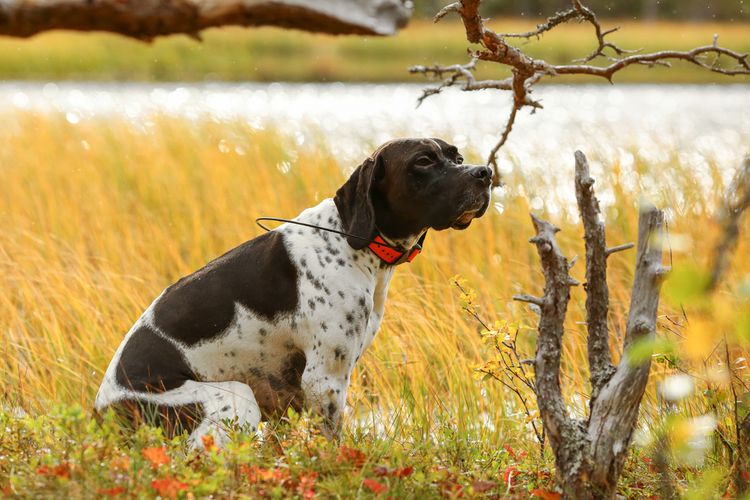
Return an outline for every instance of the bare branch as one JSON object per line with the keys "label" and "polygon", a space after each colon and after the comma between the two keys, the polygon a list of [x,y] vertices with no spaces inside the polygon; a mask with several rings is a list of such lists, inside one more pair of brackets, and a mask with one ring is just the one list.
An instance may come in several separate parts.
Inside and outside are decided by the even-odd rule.
{"label": "bare branch", "polygon": [[433,22],[436,23],[438,22],[449,13],[455,12],[460,14],[461,10],[461,6],[460,2],[454,2],[442,8],[433,18]]}
{"label": "bare branch", "polygon": [[539,297],[534,296],[525,294],[515,295],[512,297],[514,301],[524,302],[536,305],[540,307],[544,305],[544,299]]}
{"label": "bare branch", "polygon": [[707,286],[707,291],[713,291],[720,281],[727,267],[731,252],[735,246],[739,236],[740,224],[743,214],[750,206],[750,156],[748,156],[736,174],[730,186],[723,206],[720,215],[723,227],[723,236],[714,250],[713,264]]}
{"label": "bare branch", "polygon": [[535,30],[521,33],[504,33],[499,35],[505,38],[526,38],[539,37],[546,32],[551,30],[555,27],[559,25],[575,19],[578,19],[580,14],[576,9],[571,8],[557,13],[550,17],[543,23],[537,25]]}
{"label": "bare branch", "polygon": [[588,343],[587,347],[592,391],[590,406],[593,407],[599,392],[615,371],[612,365],[609,347],[609,334],[607,324],[609,297],[606,277],[607,263],[607,251],[604,225],[599,217],[600,209],[593,188],[594,180],[590,175],[588,163],[584,154],[580,151],[575,151],[575,187],[578,206],[584,229],[584,236],[586,252],[586,300]]}
{"label": "bare branch", "polygon": [[588,62],[599,56],[604,56],[604,49],[609,48],[619,55],[636,52],[622,49],[612,43],[605,40],[606,36],[617,31],[619,27],[613,28],[604,32],[595,14],[589,8],[585,6],[578,0],[572,0],[573,7],[582,19],[590,23],[594,27],[597,40],[598,46],[591,54],[582,60],[582,62]]}
{"label": "bare branch", "polygon": [[606,252],[606,256],[608,257],[613,254],[619,252],[631,249],[635,246],[634,243],[630,242],[628,243],[609,248],[607,248]]}
{"label": "bare branch", "polygon": [[[650,356],[646,361],[635,364],[630,359],[629,348],[636,340],[655,336],[656,318],[661,284],[668,269],[662,265],[662,242],[664,238],[664,213],[652,206],[646,205],[641,208],[635,276],[625,339],[625,352],[614,374],[602,389],[591,410],[588,433],[591,444],[593,470],[591,480],[598,484],[607,484],[618,477],[624,461],[650,371]],[[613,491],[617,484],[611,484]]]}
{"label": "bare branch", "polygon": [[[668,60],[680,60],[694,64],[714,72],[730,76],[743,75],[750,75],[750,63],[748,63],[748,54],[742,54],[725,48],[712,45],[706,45],[687,51],[661,51],[648,54],[638,54],[619,59],[607,66],[601,67],[586,65],[552,65],[549,69],[551,73],[559,75],[565,74],[576,75],[589,75],[601,77],[611,81],[614,74],[626,67],[637,64],[659,64],[668,65]],[[736,63],[736,67],[732,68],[719,67],[716,62],[709,64],[700,58],[706,55],[725,56],[732,60]]]}
{"label": "bare branch", "polygon": [[484,29],[483,22],[478,12],[479,6],[481,0],[460,0],[457,11],[461,17],[465,28],[467,40],[472,43],[480,43]]}
{"label": "bare branch", "polygon": [[548,222],[531,215],[537,235],[528,241],[536,245],[545,278],[544,296],[538,328],[538,335],[535,368],[536,377],[535,386],[538,408],[558,464],[579,464],[585,461],[583,448],[578,444],[586,439],[582,423],[573,419],[568,415],[560,387],[560,364],[565,315],[570,297],[569,261],[563,256],[556,242],[555,233],[560,230]]}
{"label": "bare branch", "polygon": [[[430,68],[414,67],[411,72],[443,78],[444,73],[450,75],[436,87],[425,90],[419,101],[439,93],[445,88],[456,85],[467,91],[489,88],[509,90],[513,93],[513,105],[498,141],[488,156],[487,162],[495,171],[493,183],[500,186],[500,177],[497,167],[497,153],[507,142],[519,110],[525,107],[541,108],[540,103],[530,98],[531,88],[543,78],[561,75],[588,75],[604,78],[611,82],[614,74],[631,65],[662,66],[670,67],[670,61],[685,61],[714,72],[730,76],[739,75],[750,75],[750,65],[747,54],[742,54],[720,46],[715,37],[712,44],[695,48],[689,51],[662,51],[649,54],[633,54],[639,51],[625,50],[606,40],[607,36],[615,32],[617,28],[604,30],[595,14],[579,0],[571,0],[571,7],[552,16],[534,30],[515,34],[509,33],[499,34],[486,27],[478,11],[481,0],[459,0],[442,9],[436,17],[436,21],[453,11],[461,17],[465,28],[467,40],[471,43],[480,44],[483,49],[472,52],[473,59],[469,64]],[[552,65],[545,61],[531,58],[518,48],[507,42],[512,39],[538,37],[560,25],[574,20],[586,22],[592,25],[598,46],[588,56],[577,60],[582,64]],[[511,79],[476,82],[473,73],[477,61],[487,61],[509,67],[513,73]],[[586,63],[600,56],[606,56],[607,50],[614,53],[611,64],[604,66],[593,66]],[[721,57],[730,64],[720,65]],[[707,56],[713,56],[712,61],[707,60]]]}
{"label": "bare branch", "polygon": [[606,41],[605,37],[619,30],[619,26],[608,30],[603,30],[595,14],[587,7],[577,0],[572,0],[572,7],[563,11],[558,12],[546,20],[546,22],[538,25],[535,30],[522,33],[505,33],[500,36],[507,38],[526,38],[539,37],[546,32],[551,30],[557,26],[573,20],[584,21],[590,23],[594,28],[598,44],[597,48],[587,57],[580,59],[581,62],[588,62],[599,56],[604,56],[604,50],[609,48],[617,55],[636,52],[631,50],[625,50],[610,42]]}
{"label": "bare branch", "polygon": [[181,33],[197,38],[201,30],[211,27],[231,25],[250,26],[272,25],[309,31],[339,34],[391,35],[406,24],[412,11],[402,0],[275,0],[244,2],[240,0],[217,0],[210,2],[195,0],[176,0],[172,1],[148,0],[129,2],[118,0],[61,0],[53,1],[31,0],[2,0],[0,4],[0,35],[27,37],[52,29],[66,29],[84,31],[108,31],[147,41],[162,35]]}
{"label": "bare branch", "polygon": [[[461,84],[460,88],[464,91],[471,91],[488,89],[507,90],[512,90],[512,79],[496,80],[488,80],[476,81],[472,72],[476,66],[477,58],[473,57],[469,63],[463,65],[439,66],[441,65],[425,66],[413,66],[408,71],[413,74],[423,74],[432,78],[444,78],[441,83],[434,87],[430,87],[423,90],[423,94],[418,99],[417,108],[428,97],[439,93],[446,88]],[[444,77],[447,73],[449,76],[445,78]]]}

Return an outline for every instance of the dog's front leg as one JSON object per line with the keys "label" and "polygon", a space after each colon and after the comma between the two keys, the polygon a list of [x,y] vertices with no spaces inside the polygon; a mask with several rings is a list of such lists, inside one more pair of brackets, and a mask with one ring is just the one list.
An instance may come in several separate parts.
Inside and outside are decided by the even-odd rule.
{"label": "dog's front leg", "polygon": [[314,413],[321,416],[324,424],[323,431],[327,438],[337,440],[340,436],[343,412],[345,408],[347,393],[351,372],[354,362],[348,348],[343,345],[329,345],[323,344],[307,355],[307,363],[303,373],[301,383],[305,398],[305,406]]}

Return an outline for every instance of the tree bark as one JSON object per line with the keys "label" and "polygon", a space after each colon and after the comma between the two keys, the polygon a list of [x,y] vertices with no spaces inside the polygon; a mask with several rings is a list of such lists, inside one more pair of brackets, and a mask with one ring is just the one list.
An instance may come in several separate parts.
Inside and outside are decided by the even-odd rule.
{"label": "tree bark", "polygon": [[631,302],[624,346],[624,353],[613,376],[603,388],[592,408],[588,430],[591,443],[592,468],[591,480],[606,497],[614,496],[617,483],[628,449],[638,415],[640,404],[649,376],[651,359],[636,363],[630,359],[629,349],[636,341],[654,337],[656,329],[656,320],[661,284],[669,268],[662,265],[662,242],[664,238],[664,213],[653,206],[647,205],[641,207],[635,276],[631,297]]}
{"label": "tree bark", "polygon": [[64,29],[83,31],[108,31],[147,41],[157,36],[181,33],[197,37],[202,29],[227,25],[250,26],[269,25],[332,34],[391,35],[406,24],[411,14],[411,8],[404,0],[137,0],[0,0],[0,35],[28,37],[47,30]]}
{"label": "tree bark", "polygon": [[560,251],[555,236],[559,229],[551,224],[532,215],[532,221],[536,231],[536,236],[530,239],[530,243],[535,244],[540,258],[545,279],[544,296],[539,300],[540,308],[540,315],[535,363],[535,389],[539,411],[561,475],[565,477],[564,488],[569,496],[578,497],[579,492],[587,489],[584,475],[579,471],[588,469],[589,465],[586,460],[586,435],[583,423],[570,417],[566,409],[560,386],[560,365],[565,316],[570,296],[570,287],[579,284],[569,276],[570,264]]}
{"label": "tree bark", "polygon": [[599,217],[599,205],[593,190],[594,180],[590,175],[588,163],[583,153],[577,150],[575,154],[576,170],[575,177],[576,197],[584,229],[584,236],[586,252],[586,279],[585,288],[587,296],[586,301],[588,340],[588,356],[590,371],[590,380],[592,388],[590,406],[592,409],[601,389],[614,373],[609,348],[609,335],[607,323],[609,297],[606,276],[608,254],[605,239],[605,228]]}

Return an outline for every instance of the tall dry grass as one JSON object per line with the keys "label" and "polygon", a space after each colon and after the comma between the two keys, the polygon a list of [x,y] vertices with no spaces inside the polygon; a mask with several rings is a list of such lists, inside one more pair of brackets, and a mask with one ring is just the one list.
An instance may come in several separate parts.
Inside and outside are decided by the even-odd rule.
{"label": "tall dry grass", "polygon": [[[344,179],[344,164],[315,144],[300,150],[274,131],[258,131],[242,123],[191,122],[158,116],[148,125],[109,118],[88,119],[74,125],[57,115],[18,114],[5,118],[0,134],[0,389],[4,403],[42,413],[55,402],[91,404],[107,362],[130,325],[164,287],[232,247],[261,233],[253,218],[264,215],[288,217],[332,194]],[[357,369],[350,400],[359,419],[374,418],[394,436],[419,442],[413,428],[423,429],[425,438],[438,420],[474,437],[511,440],[525,437],[514,433],[520,412],[513,395],[496,383],[475,381],[471,368],[488,356],[479,336],[480,326],[463,314],[450,277],[460,273],[477,292],[483,316],[534,324],[534,316],[510,298],[518,292],[541,293],[542,278],[534,248],[526,242],[532,233],[526,192],[547,193],[547,201],[559,200],[560,190],[540,176],[520,173],[504,180],[511,186],[503,200],[504,212],[492,209],[465,232],[431,232],[424,253],[414,263],[398,270],[392,284],[383,328]],[[719,165],[708,166],[712,185],[700,183],[675,156],[672,173],[653,172],[637,159],[633,168],[609,163],[597,180],[598,189],[607,190],[611,200],[606,211],[610,245],[632,241],[636,233],[638,200],[644,178],[656,178],[670,211],[670,234],[685,244],[673,247],[673,267],[707,266],[711,242],[718,236],[712,213],[724,188]],[[587,393],[582,289],[574,289],[567,326],[563,382],[570,395]],[[635,255],[626,251],[610,258],[611,324],[615,351],[623,334]],[[558,238],[568,255],[583,255],[580,228],[572,215],[547,214],[563,228]],[[659,334],[683,344],[685,319],[678,303],[662,306]],[[748,238],[742,238],[729,279],[734,283],[750,271]],[[534,331],[521,332],[522,347],[530,357],[533,353]],[[644,405],[646,419],[657,410],[653,383]],[[585,413],[585,399],[573,397],[573,410]],[[572,274],[583,282],[583,265],[577,264]],[[656,364],[655,380],[670,369]],[[400,427],[413,423],[411,434],[399,434]],[[643,176],[633,182],[632,169]]]}

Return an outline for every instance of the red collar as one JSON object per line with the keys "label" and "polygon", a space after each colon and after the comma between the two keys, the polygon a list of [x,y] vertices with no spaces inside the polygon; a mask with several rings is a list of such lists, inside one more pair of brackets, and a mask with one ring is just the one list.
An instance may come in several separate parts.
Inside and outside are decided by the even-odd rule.
{"label": "red collar", "polygon": [[422,246],[426,236],[426,231],[410,250],[402,251],[388,244],[379,234],[369,243],[368,248],[385,263],[391,265],[398,265],[407,262],[411,262],[422,250]]}

